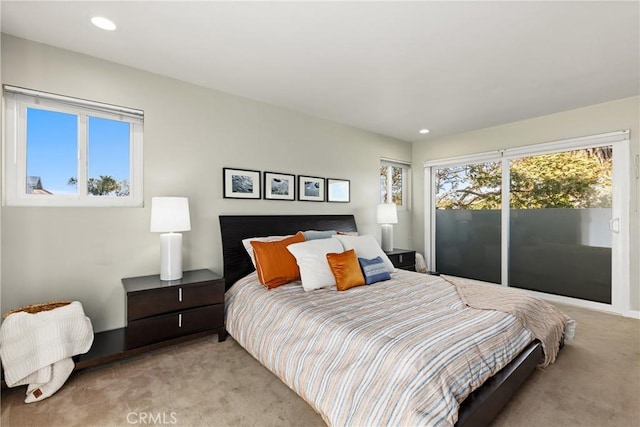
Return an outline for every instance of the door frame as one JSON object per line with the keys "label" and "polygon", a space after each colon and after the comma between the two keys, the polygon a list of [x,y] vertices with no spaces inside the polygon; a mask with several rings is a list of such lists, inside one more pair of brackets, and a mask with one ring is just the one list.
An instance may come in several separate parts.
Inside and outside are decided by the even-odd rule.
{"label": "door frame", "polygon": [[526,291],[551,301],[622,314],[626,316],[631,315],[630,304],[630,244],[629,240],[630,220],[630,130],[618,131],[519,147],[457,157],[426,161],[424,167],[425,202],[424,207],[425,239],[424,244],[427,269],[431,271],[435,264],[435,203],[436,193],[432,169],[491,161],[502,161],[502,173],[501,256],[501,277],[503,286],[508,286],[509,226],[509,165],[508,160],[521,157],[597,147],[607,145],[613,146],[612,200],[610,228],[617,225],[619,232],[611,232],[612,238],[612,300],[611,304],[601,303],[563,296],[533,291]]}

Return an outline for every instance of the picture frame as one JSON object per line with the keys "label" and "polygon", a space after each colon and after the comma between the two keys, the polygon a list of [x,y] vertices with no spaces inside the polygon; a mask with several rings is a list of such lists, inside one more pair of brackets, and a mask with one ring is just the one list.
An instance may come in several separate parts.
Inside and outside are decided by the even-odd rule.
{"label": "picture frame", "polygon": [[302,175],[298,175],[298,200],[303,201],[323,202],[325,199],[325,178]]}
{"label": "picture frame", "polygon": [[295,175],[282,173],[265,171],[263,176],[264,180],[264,199],[269,200],[280,200],[291,201],[295,200],[296,190],[295,181]]}
{"label": "picture frame", "polygon": [[342,179],[327,178],[327,184],[326,182],[327,192],[327,202],[350,203],[350,180]]}
{"label": "picture frame", "polygon": [[242,199],[261,199],[261,171],[231,168],[223,168],[223,198]]}

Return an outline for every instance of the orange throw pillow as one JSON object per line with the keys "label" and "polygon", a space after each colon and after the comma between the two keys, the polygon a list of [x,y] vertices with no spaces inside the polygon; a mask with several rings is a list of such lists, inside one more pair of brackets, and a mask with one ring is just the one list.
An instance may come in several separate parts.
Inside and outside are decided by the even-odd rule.
{"label": "orange throw pillow", "polygon": [[292,281],[300,279],[300,272],[295,258],[287,249],[288,245],[305,241],[304,235],[299,231],[296,235],[279,241],[269,242],[251,241],[256,262],[256,268],[259,280],[265,286],[270,289],[283,285]]}
{"label": "orange throw pillow", "polygon": [[342,291],[365,284],[365,279],[361,270],[356,253],[353,249],[340,253],[328,253],[326,256],[331,270],[336,280],[337,287],[338,291]]}

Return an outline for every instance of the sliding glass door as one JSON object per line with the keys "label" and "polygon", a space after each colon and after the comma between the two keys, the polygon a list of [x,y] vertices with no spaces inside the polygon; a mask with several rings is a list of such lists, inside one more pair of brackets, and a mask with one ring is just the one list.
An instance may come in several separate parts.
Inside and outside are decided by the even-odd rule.
{"label": "sliding glass door", "polygon": [[593,148],[522,157],[510,160],[509,261],[508,274],[510,286],[608,304],[611,304],[612,257],[609,221],[612,217],[612,172],[613,150],[611,146],[602,146]]}
{"label": "sliding glass door", "polygon": [[626,224],[625,190],[628,182],[628,131],[566,141],[458,159],[451,159],[426,165],[426,175],[430,184],[427,241],[430,268],[445,274],[469,278],[598,303],[607,304],[623,300],[624,284],[628,282],[624,268],[628,259],[628,244],[620,230],[621,224]]}
{"label": "sliding glass door", "polygon": [[435,174],[436,196],[435,204],[436,208],[435,232],[436,271],[446,274],[491,282],[500,283],[501,269],[501,163],[496,161],[440,168],[436,168]]}

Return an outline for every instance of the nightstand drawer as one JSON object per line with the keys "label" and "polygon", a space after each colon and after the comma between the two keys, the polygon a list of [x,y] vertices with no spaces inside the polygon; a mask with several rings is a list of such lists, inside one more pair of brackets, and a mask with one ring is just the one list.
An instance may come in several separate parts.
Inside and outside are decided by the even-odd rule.
{"label": "nightstand drawer", "polygon": [[207,305],[224,303],[224,280],[199,284],[179,285],[173,285],[162,288],[127,294],[127,319],[129,322],[159,314],[188,309]]}
{"label": "nightstand drawer", "polygon": [[224,303],[214,305],[146,318],[129,322],[126,329],[126,342],[128,348],[133,348],[178,337],[212,329],[217,329],[223,327],[224,319]]}
{"label": "nightstand drawer", "polygon": [[415,271],[415,251],[410,250],[394,249],[395,250],[386,253],[390,260],[396,268],[408,270]]}

